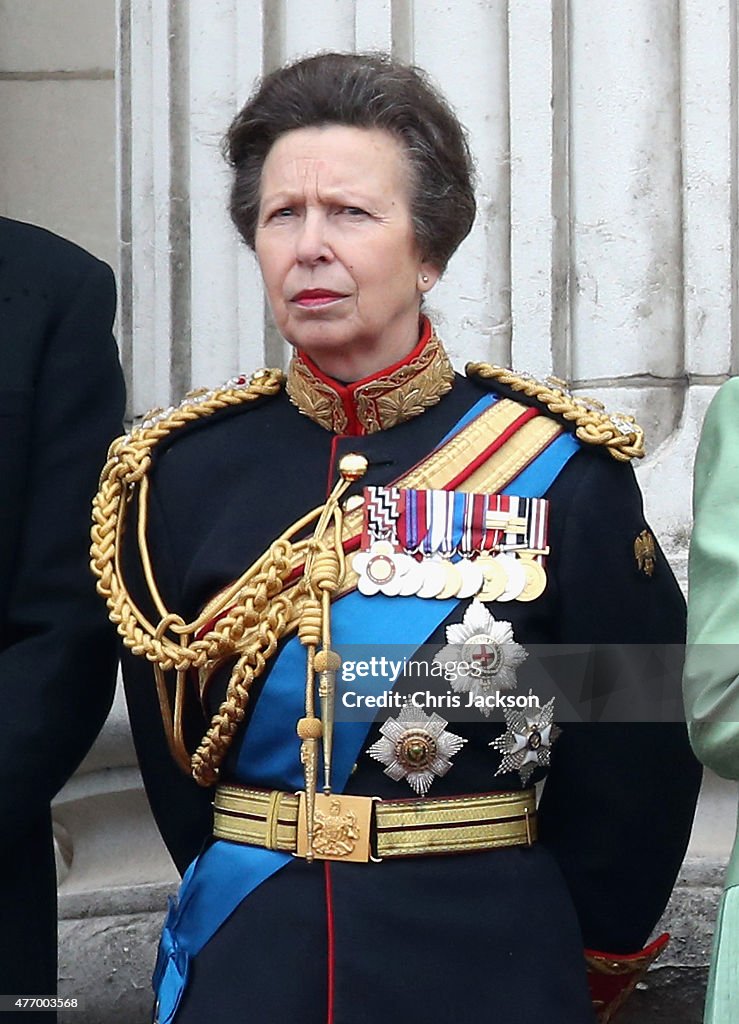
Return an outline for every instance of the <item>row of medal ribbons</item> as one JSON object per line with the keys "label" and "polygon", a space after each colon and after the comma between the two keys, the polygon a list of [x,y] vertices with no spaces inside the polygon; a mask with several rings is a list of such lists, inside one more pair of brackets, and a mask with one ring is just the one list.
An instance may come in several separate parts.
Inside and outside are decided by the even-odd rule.
{"label": "row of medal ribbons", "polygon": [[533,601],[543,593],[547,584],[545,561],[548,552],[548,503],[547,499],[375,486],[364,488],[361,548],[351,564],[358,577],[357,589],[365,595],[408,596],[441,599],[477,597],[480,601]]}

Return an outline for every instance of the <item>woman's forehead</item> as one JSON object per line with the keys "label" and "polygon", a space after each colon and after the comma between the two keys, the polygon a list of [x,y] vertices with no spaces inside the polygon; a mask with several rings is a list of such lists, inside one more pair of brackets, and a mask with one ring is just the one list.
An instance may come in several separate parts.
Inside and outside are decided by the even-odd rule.
{"label": "woman's forehead", "polygon": [[261,190],[263,199],[272,193],[294,191],[323,194],[348,188],[368,193],[407,190],[408,166],[403,145],[394,136],[382,129],[337,125],[295,129],[281,136],[270,149],[262,169]]}

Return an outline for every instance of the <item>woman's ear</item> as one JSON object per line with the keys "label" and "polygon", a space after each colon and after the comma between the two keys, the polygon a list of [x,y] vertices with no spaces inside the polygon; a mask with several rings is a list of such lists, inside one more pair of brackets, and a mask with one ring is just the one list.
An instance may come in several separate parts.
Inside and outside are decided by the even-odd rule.
{"label": "woman's ear", "polygon": [[434,265],[427,261],[423,261],[420,266],[418,273],[418,282],[417,286],[419,291],[424,294],[432,289],[437,282],[441,274],[440,270]]}

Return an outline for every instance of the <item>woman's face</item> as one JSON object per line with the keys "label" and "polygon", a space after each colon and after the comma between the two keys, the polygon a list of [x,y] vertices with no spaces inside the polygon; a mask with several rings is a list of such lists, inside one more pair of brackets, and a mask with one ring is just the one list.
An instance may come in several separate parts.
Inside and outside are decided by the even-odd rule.
{"label": "woman's face", "polygon": [[437,282],[439,272],[420,257],[411,222],[409,172],[402,145],[384,130],[332,125],[291,131],[275,141],[264,163],[255,247],[271,308],[280,333],[293,345],[307,354],[325,373],[345,381],[356,380],[376,372],[406,356],[417,343],[420,296]]}

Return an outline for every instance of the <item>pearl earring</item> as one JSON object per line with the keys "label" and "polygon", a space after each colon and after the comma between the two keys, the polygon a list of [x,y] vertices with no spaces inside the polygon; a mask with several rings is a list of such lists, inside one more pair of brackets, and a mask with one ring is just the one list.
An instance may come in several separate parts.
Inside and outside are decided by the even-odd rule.
{"label": "pearl earring", "polygon": [[427,283],[428,283],[429,279],[428,275],[424,275],[426,274],[422,275],[421,279],[424,284]]}

